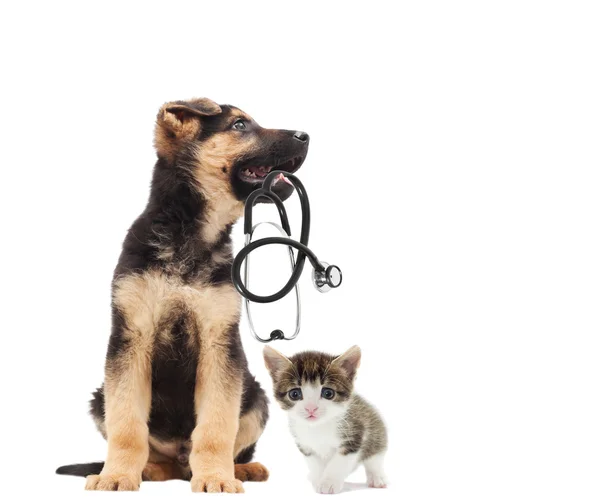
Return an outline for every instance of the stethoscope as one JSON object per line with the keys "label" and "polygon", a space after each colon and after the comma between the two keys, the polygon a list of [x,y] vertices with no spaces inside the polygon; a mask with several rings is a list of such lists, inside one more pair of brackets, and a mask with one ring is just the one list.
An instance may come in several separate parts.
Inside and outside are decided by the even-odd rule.
{"label": "stethoscope", "polygon": [[[232,280],[237,290],[245,299],[245,309],[252,334],[259,341],[265,343],[275,340],[291,340],[297,337],[301,324],[301,305],[298,282],[307,256],[313,268],[313,282],[318,291],[323,292],[339,287],[342,282],[342,274],[340,268],[320,261],[308,247],[310,224],[310,210],[308,197],[304,186],[296,176],[283,171],[272,171],[265,178],[261,187],[252,192],[248,197],[245,204],[244,223],[245,245],[236,256],[232,265]],[[256,295],[249,290],[249,254],[257,248],[271,244],[282,244],[288,246],[291,269],[291,276],[283,288],[274,294],[263,296]],[[250,302],[265,303],[275,302],[286,296],[293,289],[295,289],[296,303],[296,328],[292,336],[286,337],[281,329],[272,330],[269,338],[261,338],[255,330],[250,308]],[[291,231],[286,211],[282,201],[270,188],[276,180],[280,183],[290,183],[295,188],[301,202],[302,222],[299,242],[291,239]],[[253,208],[260,198],[267,198],[274,203],[279,213],[281,225],[273,222],[261,222],[253,226],[252,221]],[[260,225],[269,225],[278,229],[283,237],[267,237],[252,241],[253,234]],[[244,282],[241,278],[242,263],[244,263]],[[299,251],[295,259],[293,248]]]}

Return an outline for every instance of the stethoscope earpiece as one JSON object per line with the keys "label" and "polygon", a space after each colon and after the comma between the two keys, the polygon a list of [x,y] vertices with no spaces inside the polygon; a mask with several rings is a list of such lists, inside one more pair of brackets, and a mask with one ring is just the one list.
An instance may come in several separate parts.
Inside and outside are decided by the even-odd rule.
{"label": "stethoscope earpiece", "polygon": [[[310,210],[308,198],[304,186],[296,176],[282,171],[272,171],[265,179],[261,187],[250,194],[245,202],[245,211],[244,230],[246,238],[245,245],[235,258],[232,265],[232,280],[237,290],[245,299],[245,307],[251,331],[255,338],[264,343],[276,340],[293,340],[300,332],[301,306],[298,282],[307,257],[313,268],[313,283],[319,292],[326,292],[340,286],[342,282],[342,273],[340,267],[319,261],[315,254],[307,247],[310,228]],[[288,246],[292,273],[288,281],[280,291],[268,296],[259,296],[249,291],[249,255],[253,250],[269,244],[282,244]],[[279,300],[287,295],[293,289],[295,289],[297,310],[296,319],[296,328],[292,336],[286,338],[282,330],[272,330],[269,339],[261,338],[255,330],[250,308],[250,302],[267,303]],[[270,189],[275,179],[282,176],[288,182],[293,185],[300,199],[302,214],[302,222],[299,242],[291,239],[291,231],[286,211],[280,198]],[[252,226],[252,213],[254,205],[262,197],[270,199],[278,209],[281,225],[271,222],[262,222]],[[252,237],[256,228],[264,223],[279,229],[282,237],[269,237],[252,241]],[[241,278],[241,267],[244,263],[244,282]],[[294,259],[294,249],[298,251]]]}

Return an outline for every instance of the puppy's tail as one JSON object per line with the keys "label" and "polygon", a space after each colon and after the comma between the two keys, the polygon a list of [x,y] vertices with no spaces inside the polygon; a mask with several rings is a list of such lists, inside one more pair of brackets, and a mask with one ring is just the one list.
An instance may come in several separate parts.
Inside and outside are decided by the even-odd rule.
{"label": "puppy's tail", "polygon": [[56,473],[57,474],[79,476],[86,477],[89,475],[95,475],[100,474],[104,466],[104,462],[93,462],[95,463],[90,463],[67,465],[57,468]]}

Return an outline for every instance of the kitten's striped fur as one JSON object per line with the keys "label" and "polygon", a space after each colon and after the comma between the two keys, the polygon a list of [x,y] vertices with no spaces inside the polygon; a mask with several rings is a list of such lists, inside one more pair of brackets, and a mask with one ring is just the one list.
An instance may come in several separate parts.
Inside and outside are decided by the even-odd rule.
{"label": "kitten's striped fur", "polygon": [[265,362],[273,380],[274,395],[281,407],[287,411],[292,434],[309,467],[309,477],[315,489],[322,493],[337,493],[342,490],[344,481],[361,463],[365,466],[369,487],[386,487],[386,482],[383,467],[383,459],[387,446],[387,434],[385,426],[377,410],[353,390],[353,383],[362,353],[356,345],[340,356],[335,356],[313,351],[300,353],[288,358],[270,347],[264,349]]}

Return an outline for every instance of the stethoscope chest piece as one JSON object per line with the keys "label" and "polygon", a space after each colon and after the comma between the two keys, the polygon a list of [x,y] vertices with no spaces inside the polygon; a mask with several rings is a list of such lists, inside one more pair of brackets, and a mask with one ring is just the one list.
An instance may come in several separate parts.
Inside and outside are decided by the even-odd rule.
{"label": "stethoscope chest piece", "polygon": [[[317,290],[324,293],[340,286],[342,282],[342,273],[339,267],[319,261],[315,254],[307,247],[310,228],[310,211],[308,198],[304,187],[298,178],[291,174],[281,171],[272,171],[265,179],[261,187],[250,194],[245,204],[244,230],[246,238],[245,245],[235,258],[232,267],[232,280],[237,290],[245,299],[245,307],[251,332],[257,340],[264,343],[276,340],[293,340],[300,332],[301,305],[298,282],[307,257],[313,268],[313,282]],[[277,292],[271,295],[263,296],[256,295],[249,290],[249,255],[253,250],[269,244],[288,245],[291,270],[291,276],[285,285]],[[296,327],[292,336],[286,337],[282,330],[277,329],[272,331],[269,338],[263,338],[256,332],[250,308],[250,302],[267,303],[279,300],[286,296],[293,289],[295,289],[296,303]],[[288,217],[282,201],[271,189],[273,183],[281,178],[295,187],[299,197],[302,211],[302,222],[299,242],[292,239]],[[252,226],[252,208],[261,197],[270,199],[278,209],[281,225],[271,222],[263,222]],[[281,236],[267,237],[252,241],[253,233],[258,226],[264,224],[270,225],[279,230]],[[241,267],[244,263],[244,282],[241,278]],[[294,249],[298,251],[294,258]]]}
{"label": "stethoscope chest piece", "polygon": [[342,282],[342,273],[339,267],[322,262],[322,266],[326,268],[323,270],[313,269],[313,282],[317,290],[322,293],[329,292],[332,288],[336,288],[340,286]]}

